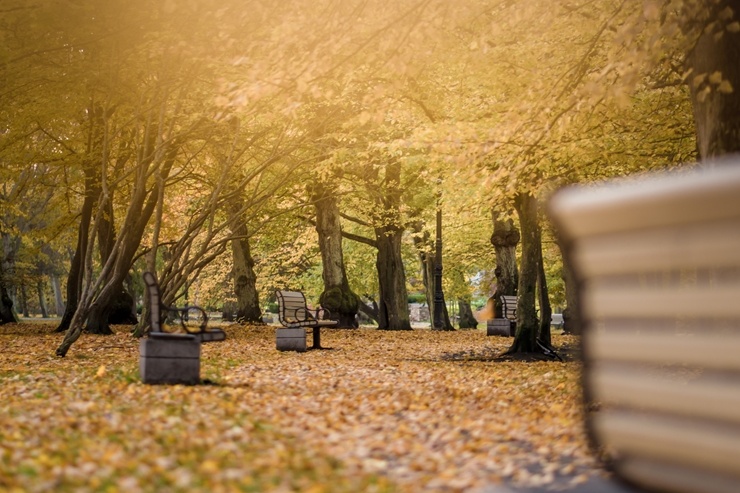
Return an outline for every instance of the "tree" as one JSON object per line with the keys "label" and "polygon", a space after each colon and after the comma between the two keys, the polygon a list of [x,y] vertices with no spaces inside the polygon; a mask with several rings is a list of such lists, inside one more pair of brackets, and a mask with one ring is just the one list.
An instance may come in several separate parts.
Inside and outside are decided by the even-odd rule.
{"label": "tree", "polygon": [[492,209],[493,221],[493,232],[490,240],[495,250],[496,266],[494,272],[496,280],[496,289],[488,304],[494,306],[490,312],[494,318],[503,318],[503,309],[500,297],[504,295],[512,296],[517,294],[519,277],[516,260],[516,248],[520,240],[520,235],[511,218],[503,219],[499,217],[496,211]]}
{"label": "tree", "polygon": [[687,64],[689,71],[688,80],[696,125],[697,145],[701,159],[706,160],[727,154],[740,152],[740,67],[737,62],[740,57],[740,4],[736,1],[730,0],[706,1],[697,2],[699,6],[692,12],[689,6],[687,16],[693,14],[688,20],[695,25],[694,32],[698,33],[698,38],[687,54]]}
{"label": "tree", "polygon": [[358,326],[355,318],[359,309],[360,299],[350,288],[345,267],[342,246],[342,231],[339,210],[336,197],[328,189],[328,185],[318,182],[312,188],[312,199],[316,213],[316,228],[322,260],[322,276],[324,283],[324,290],[320,297],[320,304],[328,310],[339,323],[338,327],[351,328]]}

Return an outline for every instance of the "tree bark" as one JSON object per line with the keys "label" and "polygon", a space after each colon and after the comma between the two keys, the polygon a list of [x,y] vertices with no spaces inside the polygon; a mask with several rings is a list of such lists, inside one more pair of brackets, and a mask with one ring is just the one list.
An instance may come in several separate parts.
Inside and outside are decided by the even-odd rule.
{"label": "tree bark", "polygon": [[21,306],[22,312],[24,317],[28,318],[30,315],[28,304],[27,291],[25,284],[21,284],[20,288],[21,302]]}
{"label": "tree bark", "polygon": [[517,297],[517,325],[514,340],[507,353],[539,352],[537,344],[537,339],[539,328],[535,307],[535,303],[539,264],[538,243],[538,214],[536,197],[528,193],[519,193],[516,197],[514,203],[520,221],[522,249]]}
{"label": "tree bark", "polygon": [[503,308],[501,300],[502,295],[516,296],[517,292],[519,276],[517,268],[516,255],[516,249],[521,237],[512,219],[501,220],[496,211],[492,211],[493,225],[493,232],[490,240],[495,250],[496,266],[494,273],[496,278],[496,289],[488,304],[494,307],[492,311],[494,318],[503,318]]}
{"label": "tree bark", "polygon": [[399,162],[393,161],[385,166],[385,176],[383,186],[383,194],[380,200],[380,217],[376,218],[375,236],[378,249],[376,260],[379,284],[379,328],[386,330],[411,330],[405,272],[401,251],[403,229],[400,216],[401,197],[400,184],[401,166]]}
{"label": "tree bark", "polygon": [[8,323],[17,323],[18,319],[13,309],[13,302],[7,290],[5,280],[4,269],[0,261],[0,325]]}
{"label": "tree bark", "polygon": [[459,327],[462,329],[473,329],[477,328],[478,323],[474,316],[469,300],[460,299],[458,300],[459,316],[460,316]]}
{"label": "tree bark", "polygon": [[538,220],[537,227],[537,232],[536,245],[538,253],[538,266],[537,275],[538,299],[540,310],[540,325],[538,338],[547,347],[551,346],[551,329],[552,309],[550,303],[546,275],[544,268],[544,262],[542,250],[541,231],[541,227]]}
{"label": "tree bark", "polygon": [[64,313],[65,309],[64,301],[62,295],[62,291],[59,276],[55,274],[51,274],[51,284],[53,291],[54,295],[55,309],[55,315],[60,316]]}
{"label": "tree bark", "polygon": [[343,255],[341,222],[336,198],[319,183],[313,189],[312,197],[314,201],[316,216],[316,228],[322,260],[322,276],[324,283],[324,290],[320,297],[320,304],[329,311],[333,320],[338,320],[338,328],[357,328],[356,316],[359,309],[360,297],[351,290],[347,277]]}
{"label": "tree bark", "polygon": [[[717,2],[706,2],[709,13],[708,23],[715,22],[712,28],[705,28],[692,51],[688,54],[687,65],[692,71],[688,78],[696,126],[697,145],[701,159],[705,160],[727,154],[740,152],[740,63],[740,33],[727,28],[727,23],[739,21],[740,7],[737,0],[721,0]],[[734,11],[734,16],[727,21],[718,21],[720,12],[727,10]],[[709,80],[711,74],[720,73],[722,80],[728,83],[723,85]]]}
{"label": "tree bark", "polygon": [[263,324],[258,292],[256,286],[256,275],[254,269],[254,261],[252,257],[246,224],[239,220],[232,230],[235,237],[231,242],[233,261],[234,291],[236,298],[235,320],[241,323]]}
{"label": "tree bark", "polygon": [[87,156],[83,163],[84,181],[85,188],[76,248],[71,264],[67,282],[67,300],[65,310],[60,322],[54,332],[58,333],[65,332],[69,329],[71,322],[79,304],[80,297],[82,293],[87,250],[94,208],[97,202],[101,192],[99,171],[100,167],[95,164],[95,156],[100,156],[103,137],[102,126],[102,112],[92,108],[88,109],[90,127],[88,141]]}
{"label": "tree bark", "polygon": [[411,330],[408,306],[408,296],[404,269],[401,254],[401,243],[402,235],[401,231],[381,227],[377,235],[378,250],[376,260],[376,268],[378,273],[380,297],[379,304],[379,328],[386,330]]}
{"label": "tree bark", "polygon": [[576,281],[568,259],[567,255],[563,255],[563,278],[565,286],[566,307],[563,311],[563,328],[564,332],[574,334],[580,334],[581,332]]}
{"label": "tree bark", "polygon": [[48,318],[49,314],[46,301],[45,292],[45,285],[44,280],[40,278],[37,282],[37,289],[40,309],[42,318]]}

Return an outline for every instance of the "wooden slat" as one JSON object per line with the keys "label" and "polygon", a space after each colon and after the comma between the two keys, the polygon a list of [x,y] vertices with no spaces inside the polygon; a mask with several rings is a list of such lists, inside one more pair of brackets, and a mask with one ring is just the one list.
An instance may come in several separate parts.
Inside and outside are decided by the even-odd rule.
{"label": "wooden slat", "polygon": [[664,416],[636,415],[632,413],[613,410],[599,412],[594,418],[595,429],[603,444],[616,448],[621,454],[680,465],[686,465],[719,473],[733,475],[740,480],[740,427],[703,422],[699,420],[675,419]]}
{"label": "wooden slat", "polygon": [[618,329],[607,332],[601,331],[592,331],[584,340],[585,352],[591,361],[617,361],[641,363],[670,364],[682,364],[711,369],[725,369],[740,372],[740,332],[719,334],[708,333],[701,336],[690,337],[667,334],[661,332],[649,333],[622,333]]}
{"label": "wooden slat", "polygon": [[634,318],[701,317],[712,318],[717,317],[740,318],[740,285],[734,284],[706,287],[646,287],[634,285],[615,285],[591,282],[584,286],[583,299],[584,316],[589,319],[628,317]]}
{"label": "wooden slat", "polygon": [[575,238],[655,227],[702,222],[710,218],[740,218],[740,166],[724,166],[715,168],[703,169],[681,174],[671,174],[647,178],[634,178],[589,189],[582,187],[564,191],[555,195],[550,203],[550,209],[567,236]]}
{"label": "wooden slat", "polygon": [[607,275],[646,272],[671,269],[710,268],[740,267],[740,219],[729,222],[716,222],[709,224],[701,224],[691,228],[662,228],[658,230],[641,231],[584,238],[574,246],[575,258],[581,275],[588,278]]}
{"label": "wooden slat", "polygon": [[678,467],[674,465],[640,459],[626,458],[618,465],[619,472],[640,484],[659,490],[670,491],[677,493],[738,493],[738,478],[727,475],[719,475],[685,466]]}
{"label": "wooden slat", "polygon": [[734,379],[718,374],[704,374],[701,379],[680,379],[668,369],[650,372],[640,369],[623,365],[598,364],[594,366],[588,376],[595,400],[607,404],[699,418],[732,422],[740,425],[740,374],[735,375]]}

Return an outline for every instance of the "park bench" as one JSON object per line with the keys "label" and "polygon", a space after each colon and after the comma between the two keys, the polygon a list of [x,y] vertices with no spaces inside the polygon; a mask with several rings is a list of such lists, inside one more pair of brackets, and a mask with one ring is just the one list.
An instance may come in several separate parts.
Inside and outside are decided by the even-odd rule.
{"label": "park bench", "polygon": [[[226,333],[220,329],[207,329],[208,318],[206,312],[198,306],[188,306],[180,308],[162,304],[159,286],[154,275],[146,271],[143,276],[150,305],[150,331],[147,338],[142,339],[140,346],[140,372],[143,383],[188,384],[196,384],[200,382],[200,345],[204,342],[223,341]],[[174,314],[179,321],[183,333],[165,332],[163,326],[169,314]],[[195,328],[191,328],[187,323],[191,312],[196,312],[201,323]]]}
{"label": "park bench", "polygon": [[500,295],[500,299],[502,304],[502,312],[503,318],[495,318],[487,321],[487,335],[512,336],[514,335],[516,328],[516,319],[517,299],[517,295]]}
{"label": "park bench", "polygon": [[[322,308],[317,309],[314,313],[307,307],[305,295],[299,291],[275,291],[278,302],[278,319],[285,328],[278,328],[276,332],[276,346],[279,351],[305,351],[309,349],[328,349],[321,346],[320,337],[320,331],[322,327],[336,326],[338,322],[333,320],[323,320],[322,315],[327,317],[328,311]],[[307,347],[306,339],[309,331],[312,335],[312,346]]]}
{"label": "park bench", "polygon": [[550,201],[550,211],[566,257],[576,276],[583,350],[586,429],[596,450],[627,491],[727,493],[740,491],[740,162],[597,186],[562,190]]}

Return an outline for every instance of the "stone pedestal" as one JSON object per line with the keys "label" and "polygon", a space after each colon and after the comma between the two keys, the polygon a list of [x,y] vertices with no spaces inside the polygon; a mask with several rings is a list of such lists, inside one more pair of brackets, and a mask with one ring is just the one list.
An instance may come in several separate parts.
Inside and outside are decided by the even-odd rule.
{"label": "stone pedestal", "polygon": [[306,333],[306,328],[278,328],[276,331],[276,346],[278,351],[297,351],[302,352],[307,350]]}
{"label": "stone pedestal", "polygon": [[200,361],[201,345],[199,340],[194,335],[178,334],[156,335],[140,341],[140,373],[143,384],[185,384],[194,385],[200,383]]}
{"label": "stone pedestal", "polygon": [[487,320],[487,336],[491,336],[495,335],[500,336],[504,336],[508,337],[514,335],[512,334],[511,325],[512,325],[510,320],[503,318],[498,319]]}

